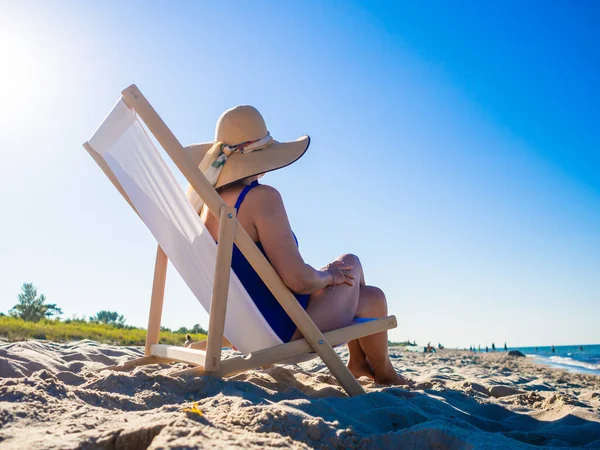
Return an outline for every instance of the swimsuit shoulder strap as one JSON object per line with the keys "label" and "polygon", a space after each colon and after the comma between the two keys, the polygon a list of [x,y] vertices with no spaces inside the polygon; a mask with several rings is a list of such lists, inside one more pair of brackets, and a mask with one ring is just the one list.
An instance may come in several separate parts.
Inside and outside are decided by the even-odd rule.
{"label": "swimsuit shoulder strap", "polygon": [[256,180],[249,185],[246,185],[242,191],[241,192],[237,200],[235,205],[235,209],[239,212],[239,208],[250,190],[259,185],[258,181]]}

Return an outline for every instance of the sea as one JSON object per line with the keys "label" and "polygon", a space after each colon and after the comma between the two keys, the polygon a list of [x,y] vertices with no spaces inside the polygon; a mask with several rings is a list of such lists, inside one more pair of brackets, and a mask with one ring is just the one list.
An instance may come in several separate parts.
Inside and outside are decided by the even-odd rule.
{"label": "sea", "polygon": [[527,347],[521,347],[509,348],[509,350],[518,350],[536,362],[541,363],[556,368],[564,369],[573,372],[600,375],[600,345],[572,345],[568,346],[554,346],[554,353],[551,346]]}

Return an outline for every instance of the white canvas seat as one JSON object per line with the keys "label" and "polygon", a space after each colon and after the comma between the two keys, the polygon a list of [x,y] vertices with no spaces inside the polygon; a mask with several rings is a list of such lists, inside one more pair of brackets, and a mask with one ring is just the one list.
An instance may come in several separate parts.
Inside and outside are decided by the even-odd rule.
{"label": "white canvas seat", "polygon": [[[209,314],[216,259],[217,245],[189,201],[133,110],[129,109],[120,99],[111,112],[89,141],[90,145],[96,150],[113,172],[144,222],[164,251],[173,265],[204,308]],[[227,338],[237,349],[246,354],[282,343],[261,314],[231,268],[229,291],[224,333]]]}
{"label": "white canvas seat", "polygon": [[[366,321],[324,333],[319,330],[245,231],[237,222],[235,209],[227,206],[189,157],[185,150],[134,84],[123,91],[121,98],[90,140],[83,145],[156,238],[158,245],[146,342],[145,356],[108,369],[126,370],[139,365],[175,361],[187,362],[194,367],[172,375],[199,375],[224,376],[273,363],[290,360],[314,352],[321,358],[349,395],[363,394],[364,390],[340,359],[333,346],[396,327],[395,316]],[[159,338],[167,263],[169,259],[210,316],[208,337],[202,350],[159,344]],[[302,339],[283,344],[263,317],[231,268],[231,258],[234,241],[243,254],[303,335]],[[142,121],[198,194],[213,215],[219,219],[218,245],[214,240],[198,216],[143,125]],[[221,345],[224,336],[245,355],[221,360]]]}

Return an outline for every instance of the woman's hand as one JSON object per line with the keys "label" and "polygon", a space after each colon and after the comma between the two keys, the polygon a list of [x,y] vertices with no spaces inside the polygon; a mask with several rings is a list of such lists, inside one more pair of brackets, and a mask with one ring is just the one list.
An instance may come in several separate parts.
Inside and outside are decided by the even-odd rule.
{"label": "woman's hand", "polygon": [[350,286],[354,286],[354,275],[350,272],[353,268],[353,266],[345,263],[342,261],[334,261],[323,268],[322,270],[327,271],[331,276],[332,282],[327,286],[333,290],[338,284],[346,284]]}

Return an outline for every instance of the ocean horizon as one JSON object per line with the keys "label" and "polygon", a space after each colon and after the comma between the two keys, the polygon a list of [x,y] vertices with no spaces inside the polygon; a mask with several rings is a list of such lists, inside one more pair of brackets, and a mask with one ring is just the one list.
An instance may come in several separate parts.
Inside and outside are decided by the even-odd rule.
{"label": "ocean horizon", "polygon": [[[506,351],[517,350],[535,362],[559,369],[563,369],[571,372],[591,374],[600,376],[600,344],[582,344],[582,345],[542,346],[508,347]],[[404,348],[408,351],[420,353],[424,351],[424,346],[409,346]],[[505,353],[504,345],[500,345],[493,350],[489,345],[487,353]],[[486,353],[486,348],[484,345],[481,349],[475,348],[475,353]]]}
{"label": "ocean horizon", "polygon": [[[554,352],[550,346],[509,347],[508,350],[518,350],[536,362],[560,369],[564,369],[573,372],[600,375],[600,344],[592,345],[574,345],[554,346]],[[501,347],[495,351],[505,351]]]}

